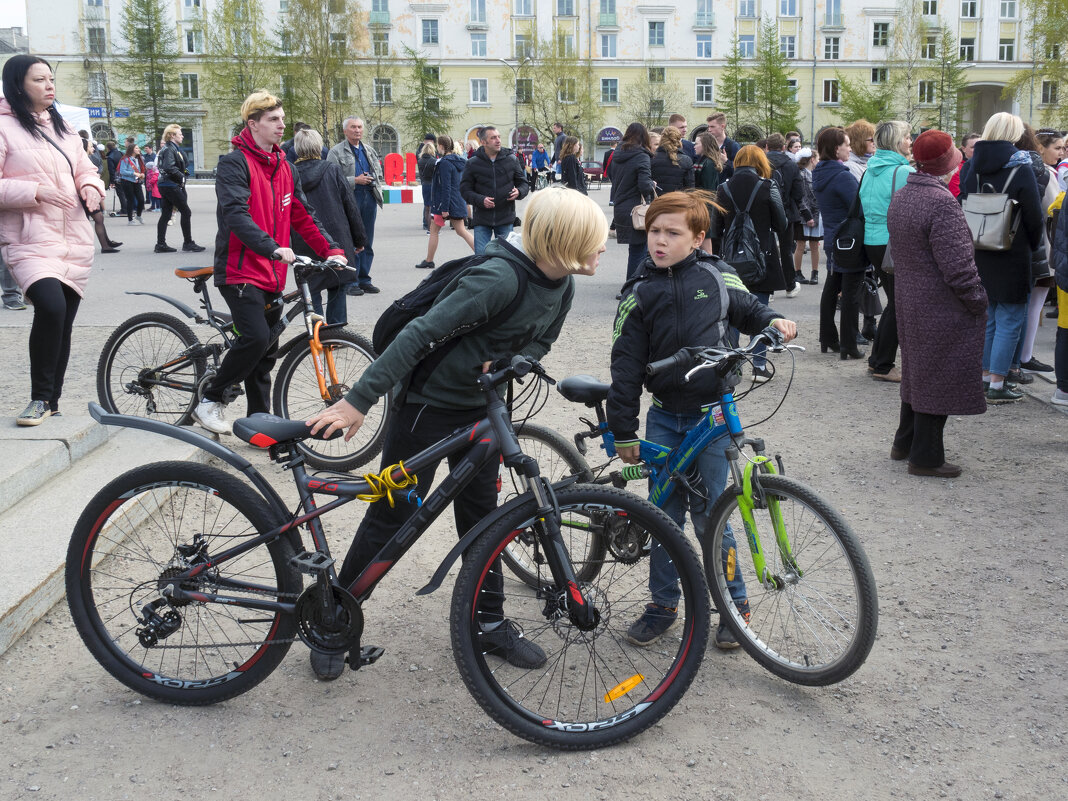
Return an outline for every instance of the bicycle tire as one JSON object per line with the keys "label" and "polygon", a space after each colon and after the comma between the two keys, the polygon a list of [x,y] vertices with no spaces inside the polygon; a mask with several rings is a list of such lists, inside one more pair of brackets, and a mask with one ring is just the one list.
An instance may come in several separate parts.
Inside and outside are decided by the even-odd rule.
{"label": "bicycle tire", "polygon": [[[572,475],[578,475],[580,483],[592,482],[593,474],[583,457],[573,445],[551,428],[528,422],[515,429],[523,452],[537,460],[542,476],[555,483]],[[591,581],[603,561],[605,546],[600,537],[585,528],[568,528],[562,532],[580,581]],[[517,538],[502,553],[502,560],[514,574],[530,587],[539,588],[536,560],[541,556],[532,546],[532,542]],[[503,505],[523,492],[517,476],[501,464],[501,488],[498,505]]]}
{"label": "bicycle tire", "polygon": [[[276,415],[292,419],[306,419],[343,398],[377,356],[369,340],[361,335],[345,330],[331,330],[320,335],[322,346],[333,350],[339,383],[328,388],[332,400],[325,402],[320,394],[309,341],[304,337],[296,338],[287,344],[280,355],[282,362],[275,380],[273,400]],[[369,410],[359,431],[348,443],[341,437],[328,441],[306,440],[298,446],[308,464],[314,468],[348,472],[368,462],[381,451],[387,425],[393,409],[393,396],[387,395]]]}
{"label": "bicycle tire", "polygon": [[[190,559],[211,559],[216,551],[238,545],[238,540],[259,535],[279,525],[262,500],[251,488],[215,467],[185,462],[161,462],[136,468],[111,481],[89,503],[78,520],[68,548],[65,575],[68,604],[77,631],[93,656],[114,678],[139,693],[164,702],[195,706],[214,703],[248,691],[271,673],[284,658],[296,633],[295,616],[213,603],[180,600],[159,609],[158,614],[173,612],[179,616],[178,628],[154,645],[145,646],[136,635],[145,605],[162,598],[161,589],[169,571],[191,565]],[[301,574],[289,564],[294,552],[289,542],[279,538],[210,569],[183,586],[189,590],[218,591],[226,596],[295,601],[302,588]],[[227,578],[256,583],[256,591],[224,585]],[[184,555],[177,548],[202,543],[199,555]]]}
{"label": "bicycle tire", "polygon": [[[97,364],[97,392],[100,405],[112,413],[158,419],[178,425],[191,423],[191,413],[198,400],[196,389],[206,373],[206,360],[203,356],[180,359],[182,352],[201,344],[189,325],[171,315],[152,311],[131,317],[112,332],[104,346]],[[190,386],[190,390],[163,386],[158,382],[165,375]],[[164,371],[155,369],[174,360],[178,362]]]}
{"label": "bicycle tire", "polygon": [[[504,728],[532,742],[567,750],[598,748],[629,739],[659,721],[678,702],[694,678],[704,657],[709,631],[709,600],[703,572],[693,547],[664,512],[638,496],[619,489],[580,484],[561,489],[556,495],[563,515],[606,520],[616,535],[595,578],[582,585],[587,598],[603,613],[595,629],[581,632],[561,607],[568,588],[555,587],[546,569],[539,592],[503,571],[504,613],[523,627],[523,637],[543,650],[548,660],[539,668],[521,669],[482,651],[478,604],[488,597],[487,577],[506,545],[533,522],[536,511],[533,499],[515,508],[493,523],[467,551],[453,593],[450,616],[453,653],[463,681],[482,708]],[[657,543],[664,547],[677,568],[680,594],[677,623],[649,647],[632,646],[626,639],[627,629],[644,611],[648,596],[650,548]],[[644,542],[636,551],[627,544]]]}
{"label": "bicycle tire", "polygon": [[731,486],[718,498],[711,513],[704,555],[706,574],[713,601],[721,617],[746,652],[773,674],[800,685],[824,686],[841,681],[856,671],[866,661],[877,632],[878,608],[877,591],[870,564],[855,534],[837,511],[813,490],[789,477],[764,474],[759,479],[764,493],[778,499],[792,554],[802,575],[789,568],[778,549],[768,508],[753,510],[770,574],[780,573],[788,579],[780,589],[768,587],[751,574],[745,577],[749,610],[748,621],[732,600],[726,583],[731,561],[723,546],[728,523],[733,531],[746,531],[738,507],[738,488]]}

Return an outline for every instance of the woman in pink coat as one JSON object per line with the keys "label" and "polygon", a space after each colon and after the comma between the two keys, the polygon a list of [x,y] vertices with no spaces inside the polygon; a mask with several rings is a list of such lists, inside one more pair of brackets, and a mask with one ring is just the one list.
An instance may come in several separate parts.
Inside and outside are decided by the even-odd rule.
{"label": "woman in pink coat", "polygon": [[86,214],[100,207],[105,190],[77,135],[67,125],[54,107],[55,85],[50,65],[39,57],[18,54],[4,63],[2,76],[5,99],[0,99],[0,248],[13,276],[35,308],[30,337],[31,403],[17,419],[18,425],[37,425],[57,411],[70,349],[72,326],[91,269],[94,253],[93,228]]}

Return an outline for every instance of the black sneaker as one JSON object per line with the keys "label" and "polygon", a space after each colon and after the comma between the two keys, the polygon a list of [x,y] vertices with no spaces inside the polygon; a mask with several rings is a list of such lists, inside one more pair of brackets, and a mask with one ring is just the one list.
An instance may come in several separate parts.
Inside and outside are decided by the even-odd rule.
{"label": "black sneaker", "polygon": [[547,661],[545,653],[539,646],[525,638],[522,630],[514,621],[506,619],[492,631],[482,631],[481,636],[481,643],[485,654],[501,657],[514,666],[526,669],[534,669],[542,667]]}
{"label": "black sneaker", "polygon": [[177,249],[169,246],[165,244],[156,244],[154,250],[155,253],[172,253],[177,252]]}
{"label": "black sneaker", "polygon": [[671,629],[678,617],[676,609],[666,607],[653,603],[649,603],[640,617],[627,630],[626,639],[632,644],[644,647],[652,644]]}
{"label": "black sneaker", "polygon": [[1005,379],[1007,383],[1012,383],[1017,385],[1033,383],[1034,379],[1033,375],[1025,372],[1020,368],[1011,368],[1008,373]]}
{"label": "black sneaker", "polygon": [[314,673],[319,680],[326,681],[335,680],[341,676],[345,666],[345,653],[328,654],[314,650],[310,651],[310,662]]}
{"label": "black sneaker", "polygon": [[1029,361],[1022,363],[1020,366],[1023,371],[1027,373],[1046,373],[1055,371],[1053,367],[1045,363],[1040,361],[1036,358],[1032,357]]}
{"label": "black sneaker", "polygon": [[767,367],[753,367],[753,382],[758,384],[766,382],[770,380],[773,374]]}
{"label": "black sneaker", "polygon": [[206,248],[198,244],[194,241],[190,241],[183,244],[182,249],[183,252],[203,252]]}
{"label": "black sneaker", "polygon": [[364,293],[369,294],[378,294],[381,290],[377,287],[371,283],[366,283],[364,284],[360,284],[360,288]]}
{"label": "black sneaker", "polygon": [[345,290],[347,295],[352,296],[362,296],[365,291],[355,284],[349,284]]}
{"label": "black sneaker", "polygon": [[715,636],[715,643],[716,647],[722,650],[732,650],[739,647],[739,643],[731,631],[721,618]]}
{"label": "black sneaker", "polygon": [[435,267],[435,263],[432,261],[424,260],[415,266],[418,269],[429,269],[433,270]]}

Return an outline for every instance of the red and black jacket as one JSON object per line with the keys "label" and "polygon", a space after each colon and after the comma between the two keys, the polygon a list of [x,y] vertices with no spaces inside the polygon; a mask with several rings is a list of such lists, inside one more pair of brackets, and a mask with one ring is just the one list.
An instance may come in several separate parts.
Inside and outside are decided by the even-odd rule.
{"label": "red and black jacket", "polygon": [[218,233],[216,238],[214,283],[219,286],[249,283],[268,292],[284,292],[287,278],[287,264],[271,259],[272,254],[280,247],[290,247],[290,227],[294,227],[308,245],[322,258],[334,255],[344,256],[344,250],[329,238],[303,195],[297,175],[277,145],[269,153],[259,148],[247,128],[231,140],[234,150],[220,158],[216,175]]}

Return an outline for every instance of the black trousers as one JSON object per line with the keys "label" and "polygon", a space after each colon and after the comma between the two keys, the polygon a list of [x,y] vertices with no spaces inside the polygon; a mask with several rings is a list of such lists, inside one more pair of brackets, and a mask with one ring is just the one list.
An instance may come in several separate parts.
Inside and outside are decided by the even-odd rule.
{"label": "black trousers", "polygon": [[[385,437],[381,464],[383,468],[408,458],[443,439],[458,429],[482,419],[486,409],[453,410],[419,404],[406,403],[400,407],[390,423]],[[339,573],[339,581],[344,586],[350,585],[371,562],[381,548],[418,508],[404,499],[396,499],[396,507],[390,507],[386,499],[372,503],[359,527]],[[453,504],[457,535],[461,537],[497,506],[499,461],[493,459],[479,470]],[[500,560],[496,561],[486,580],[480,611],[480,622],[485,623],[503,619],[503,582]],[[437,462],[419,472],[417,490],[424,499],[429,493],[437,467]],[[462,458],[463,454],[456,454],[448,458],[450,469]]]}
{"label": "black trousers", "polygon": [[793,223],[789,223],[786,230],[779,235],[779,249],[781,265],[781,269],[786,283],[786,291],[793,291],[797,284],[793,259],[794,255],[795,244],[793,228]]}
{"label": "black trousers", "polygon": [[868,363],[876,374],[887,374],[894,365],[899,345],[896,317],[894,286],[894,275],[885,273],[880,268],[886,249],[885,245],[865,246],[869,261],[876,266],[876,273],[884,290],[887,300],[877,328],[869,356]]}
{"label": "black trousers", "polygon": [[[851,351],[856,348],[858,304],[857,299],[858,293],[863,277],[863,272],[847,273],[829,271],[825,281],[820,304],[820,341],[822,345]],[[840,332],[835,328],[835,317],[836,303],[839,292],[841,293]]]}
{"label": "black trousers", "polygon": [[894,438],[894,447],[909,453],[908,462],[916,467],[933,468],[941,466],[945,461],[943,434],[947,419],[947,415],[934,415],[914,411],[910,404],[902,401],[900,410],[899,425]]}
{"label": "black trousers", "polygon": [[268,292],[250,284],[239,284],[218,287],[232,314],[236,340],[223,359],[217,374],[203,394],[205,400],[221,402],[228,387],[243,382],[247,400],[247,414],[270,412],[270,375],[276,360],[279,344],[270,342],[270,329],[282,318],[283,305],[272,303],[279,297],[279,293]]}
{"label": "black trousers", "polygon": [[157,185],[162,199],[162,211],[157,226],[157,244],[166,244],[167,227],[174,211],[177,210],[180,216],[180,224],[183,236],[183,244],[192,242],[190,218],[191,213],[187,200],[186,190],[182,187],[175,186]]}
{"label": "black trousers", "polygon": [[125,198],[125,205],[128,219],[132,221],[134,215],[141,218],[144,207],[144,200],[140,187],[136,182],[121,180],[118,185]]}
{"label": "black trousers", "polygon": [[79,307],[81,298],[75,290],[55,278],[44,278],[36,281],[26,290],[25,296],[33,304],[34,314],[29,339],[29,347],[31,382],[31,400],[47,401],[52,412],[57,410],[69,358],[73,323]]}

